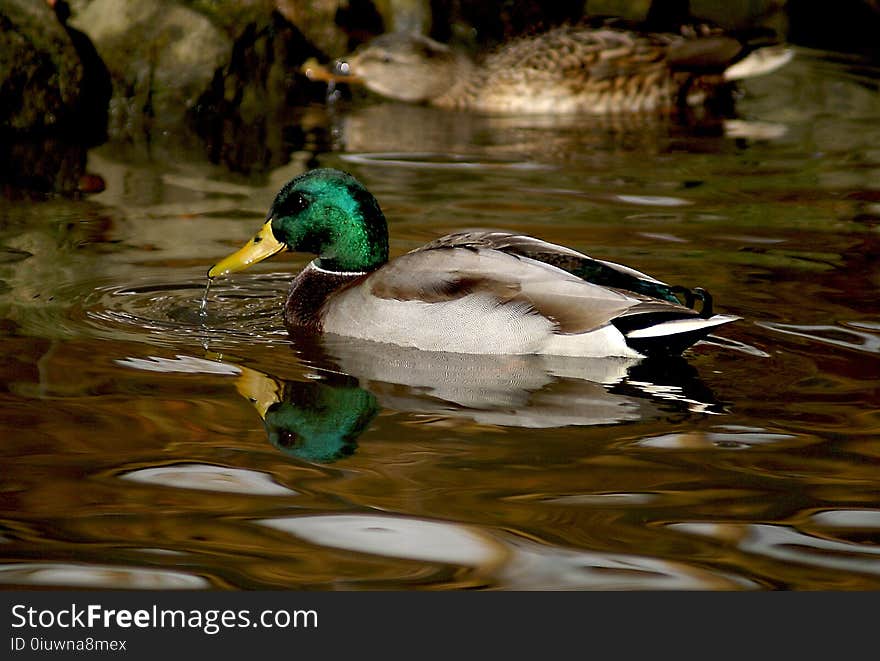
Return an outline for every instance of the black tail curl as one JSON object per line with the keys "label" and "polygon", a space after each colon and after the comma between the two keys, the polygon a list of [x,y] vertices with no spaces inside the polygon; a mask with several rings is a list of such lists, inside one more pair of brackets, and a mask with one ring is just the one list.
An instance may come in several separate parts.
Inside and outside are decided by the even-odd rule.
{"label": "black tail curl", "polygon": [[696,310],[696,302],[700,300],[700,316],[707,319],[713,316],[714,312],[713,297],[707,290],[701,287],[696,287],[691,289],[678,285],[670,287],[670,291],[677,296],[681,295],[683,304],[687,307]]}

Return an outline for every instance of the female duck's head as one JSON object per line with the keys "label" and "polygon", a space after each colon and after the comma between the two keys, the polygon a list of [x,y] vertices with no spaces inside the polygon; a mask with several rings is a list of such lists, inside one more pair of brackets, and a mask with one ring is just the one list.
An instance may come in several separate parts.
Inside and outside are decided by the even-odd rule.
{"label": "female duck's head", "polygon": [[337,80],[361,82],[374,92],[390,98],[412,103],[427,102],[446,93],[455,82],[457,69],[462,63],[457,55],[450,48],[427,37],[418,34],[405,32],[392,32],[377,37],[361,48],[343,62],[337,63],[337,70],[346,66],[347,78],[336,77]]}
{"label": "female duck's head", "polygon": [[277,195],[269,211],[266,222],[256,236],[238,251],[215,264],[208,272],[208,277],[213,278],[242,270],[279,252],[286,250],[316,254],[318,266],[328,270],[348,272],[362,272],[374,270],[386,262],[388,255],[388,238],[386,220],[375,198],[365,187],[350,174],[332,169],[316,169],[297,176],[285,185]]}

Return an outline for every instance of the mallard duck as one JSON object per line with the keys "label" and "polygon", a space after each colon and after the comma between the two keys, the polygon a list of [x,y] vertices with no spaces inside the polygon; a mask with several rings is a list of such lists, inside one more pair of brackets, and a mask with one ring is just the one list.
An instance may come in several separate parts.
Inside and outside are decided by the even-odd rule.
{"label": "mallard duck", "polygon": [[709,29],[678,33],[646,33],[611,25],[589,26],[566,26],[511,41],[479,60],[420,34],[396,32],[379,36],[336,65],[332,73],[310,63],[303,70],[313,78],[363,83],[367,88],[385,97],[408,102],[423,102],[450,109],[466,109],[489,113],[578,113],[655,112],[702,104],[726,83],[772,71],[792,59],[791,50],[780,44],[754,43]]}
{"label": "mallard duck", "polygon": [[[432,351],[479,354],[527,354],[640,357],[654,353],[679,353],[715,328],[733,321],[738,317],[712,314],[711,298],[703,291],[673,287],[628,267],[589,257],[576,251],[535,238],[504,231],[478,230],[447,235],[389,262],[387,222],[374,196],[352,175],[333,169],[315,169],[295,177],[280,190],[260,231],[247,244],[209,269],[209,279],[233,273],[286,249],[318,255],[293,279],[285,305],[285,320],[290,330],[329,333]],[[680,303],[675,294],[682,290],[688,303],[696,296],[704,301],[701,312]]]}

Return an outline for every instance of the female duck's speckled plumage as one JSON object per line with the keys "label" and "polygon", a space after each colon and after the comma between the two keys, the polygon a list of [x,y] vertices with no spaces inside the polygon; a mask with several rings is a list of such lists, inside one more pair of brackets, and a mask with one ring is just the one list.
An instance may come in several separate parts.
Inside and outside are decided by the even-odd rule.
{"label": "female duck's speckled plumage", "polygon": [[346,60],[348,72],[374,91],[387,97],[410,102],[427,102],[444,108],[467,109],[492,113],[591,113],[668,111],[678,106],[699,104],[726,82],[771,71],[791,59],[791,51],[776,45],[753,49],[735,38],[713,31],[706,34],[650,34],[612,27],[565,26],[510,42],[478,61],[426,37],[409,33],[390,33],[374,39]]}
{"label": "female duck's speckled plumage", "polygon": [[475,230],[448,235],[387,263],[387,225],[377,202],[351,175],[331,169],[317,169],[296,177],[280,191],[259,234],[240,250],[211,268],[210,278],[234,272],[284,249],[312,252],[319,256],[293,280],[285,306],[285,319],[290,329],[329,333],[433,351],[486,354],[529,354],[636,357],[654,353],[679,353],[716,327],[734,321],[736,317],[711,314],[711,299],[702,293],[702,311],[680,304],[675,293],[682,291],[693,301],[692,291],[673,287],[631,268],[600,260],[539,239],[503,231]]}

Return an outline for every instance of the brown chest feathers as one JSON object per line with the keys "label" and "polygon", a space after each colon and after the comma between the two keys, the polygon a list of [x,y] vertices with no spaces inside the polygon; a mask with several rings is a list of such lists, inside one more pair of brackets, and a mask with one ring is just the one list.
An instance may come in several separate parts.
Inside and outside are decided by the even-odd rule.
{"label": "brown chest feathers", "polygon": [[312,262],[295,277],[290,286],[285,304],[284,320],[289,330],[304,330],[319,333],[323,331],[322,322],[322,309],[337,292],[361,281],[368,274],[361,272],[340,272],[321,269]]}

